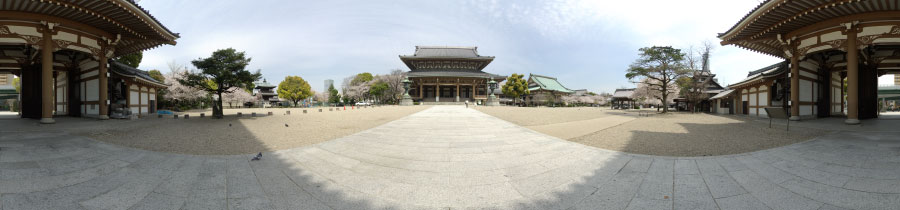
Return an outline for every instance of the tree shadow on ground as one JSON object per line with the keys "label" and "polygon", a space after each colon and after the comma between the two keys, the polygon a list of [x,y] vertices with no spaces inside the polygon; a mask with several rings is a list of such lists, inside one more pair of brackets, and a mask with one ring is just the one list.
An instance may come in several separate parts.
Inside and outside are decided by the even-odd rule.
{"label": "tree shadow on ground", "polygon": [[[630,139],[617,149],[628,153],[597,149],[593,157],[582,157],[582,162],[576,162],[553,170],[564,172],[551,175],[557,180],[549,182],[556,187],[548,188],[546,193],[535,195],[515,204],[514,209],[686,209],[719,208],[699,172],[704,165],[718,167],[723,156],[707,157],[703,156],[745,153],[777,147],[804,141],[809,138],[795,139],[800,136],[819,131],[814,130],[786,132],[784,128],[770,128],[765,124],[746,119],[727,117],[737,122],[724,124],[678,123],[680,132],[653,132],[654,125],[647,125],[645,130],[631,131]],[[728,162],[729,166],[734,166],[735,162]],[[602,135],[603,130],[593,135]]]}
{"label": "tree shadow on ground", "polygon": [[[0,120],[0,133],[6,138],[0,138],[0,170],[4,175],[0,182],[0,206],[11,209],[24,208],[55,209],[88,208],[182,209],[379,209],[363,197],[350,197],[334,183],[320,175],[323,171],[313,171],[305,165],[308,161],[291,154],[293,150],[284,150],[277,152],[266,152],[260,161],[251,161],[252,154],[230,155],[192,155],[150,151],[102,143],[71,134],[95,129],[102,131],[115,130],[125,132],[129,129],[142,129],[145,124],[124,120],[98,120],[86,118],[59,117],[56,124],[44,125],[33,119]],[[170,114],[161,119],[153,117],[149,118],[159,124],[171,124],[212,123],[222,129],[211,129],[219,132],[253,134],[252,128],[245,125],[246,120],[235,120],[236,116],[230,115],[221,120],[213,120],[192,114],[190,119],[172,119]],[[266,148],[266,143],[261,141],[250,141],[253,147]],[[263,120],[269,116],[260,115],[249,120]],[[307,114],[334,114],[326,110],[322,113],[311,111]],[[141,141],[139,137],[127,140]],[[291,129],[289,126],[276,129]],[[206,142],[212,146],[217,142]],[[294,115],[303,113],[295,110]]]}

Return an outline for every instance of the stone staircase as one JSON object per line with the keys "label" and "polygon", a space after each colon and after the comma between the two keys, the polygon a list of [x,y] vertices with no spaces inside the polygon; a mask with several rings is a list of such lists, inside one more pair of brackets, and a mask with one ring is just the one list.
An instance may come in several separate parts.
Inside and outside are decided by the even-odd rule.
{"label": "stone staircase", "polygon": [[421,102],[422,105],[465,105],[465,102]]}

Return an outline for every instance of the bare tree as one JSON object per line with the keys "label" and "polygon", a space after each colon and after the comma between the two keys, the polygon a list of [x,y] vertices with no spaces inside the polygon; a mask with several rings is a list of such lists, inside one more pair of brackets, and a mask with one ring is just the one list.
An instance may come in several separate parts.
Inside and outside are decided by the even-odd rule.
{"label": "bare tree", "polygon": [[678,86],[681,88],[680,95],[686,99],[688,103],[688,108],[692,112],[696,112],[700,102],[709,98],[708,94],[704,92],[712,80],[713,79],[709,68],[709,54],[713,48],[713,46],[709,41],[705,41],[700,49],[696,49],[692,46],[688,50],[685,61],[685,66],[691,71],[690,76],[679,78],[677,82]]}

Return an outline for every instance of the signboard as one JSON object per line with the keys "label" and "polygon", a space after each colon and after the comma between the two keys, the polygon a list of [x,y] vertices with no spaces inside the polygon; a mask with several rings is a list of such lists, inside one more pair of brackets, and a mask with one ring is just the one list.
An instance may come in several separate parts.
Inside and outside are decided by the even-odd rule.
{"label": "signboard", "polygon": [[766,107],[764,108],[770,120],[770,124],[769,127],[771,128],[773,118],[774,119],[783,119],[787,120],[787,130],[789,130],[789,126],[790,122],[789,117],[787,113],[787,109],[780,107]]}

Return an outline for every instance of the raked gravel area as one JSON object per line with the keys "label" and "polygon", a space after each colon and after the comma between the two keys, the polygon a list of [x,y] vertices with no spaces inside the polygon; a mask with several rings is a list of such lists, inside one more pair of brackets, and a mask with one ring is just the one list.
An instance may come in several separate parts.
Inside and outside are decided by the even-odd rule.
{"label": "raked gravel area", "polygon": [[[789,132],[783,124],[775,124],[771,129],[766,122],[752,117],[740,117],[721,115],[676,112],[665,114],[655,114],[656,110],[631,110],[627,111],[588,107],[574,108],[522,107],[479,107],[478,110],[491,115],[543,133],[563,139],[599,148],[638,154],[673,156],[704,156],[737,154],[784,146],[809,140],[827,133],[828,131],[806,127],[792,127]],[[640,112],[651,113],[645,116]]]}
{"label": "raked gravel area", "polygon": [[[199,118],[200,112],[182,113],[178,120],[169,114],[160,119],[152,116],[131,122],[93,127],[89,129],[75,130],[77,134],[110,143],[154,151],[188,154],[218,155],[243,154],[282,150],[310,145],[356,133],[403,117],[424,110],[428,106],[413,106],[409,107],[393,106],[382,106],[378,107],[299,108],[241,109],[225,109],[225,119],[210,119],[211,112],[205,112],[205,118]],[[190,114],[189,118],[185,119],[183,114]],[[236,112],[242,112],[242,116],[238,117]],[[257,117],[250,116],[255,112]],[[273,115],[267,116],[270,111]],[[291,114],[287,115],[288,110]]]}
{"label": "raked gravel area", "polygon": [[595,148],[549,136],[461,106],[436,106],[373,128],[333,140],[307,146],[264,153],[261,161],[250,161],[250,155],[189,155],[150,151],[114,145],[74,135],[65,131],[1,131],[0,136],[0,208],[5,209],[484,209],[850,209],[898,209],[900,200],[900,132],[833,132],[806,142],[754,152],[723,156],[699,157],[674,157],[639,155]]}

